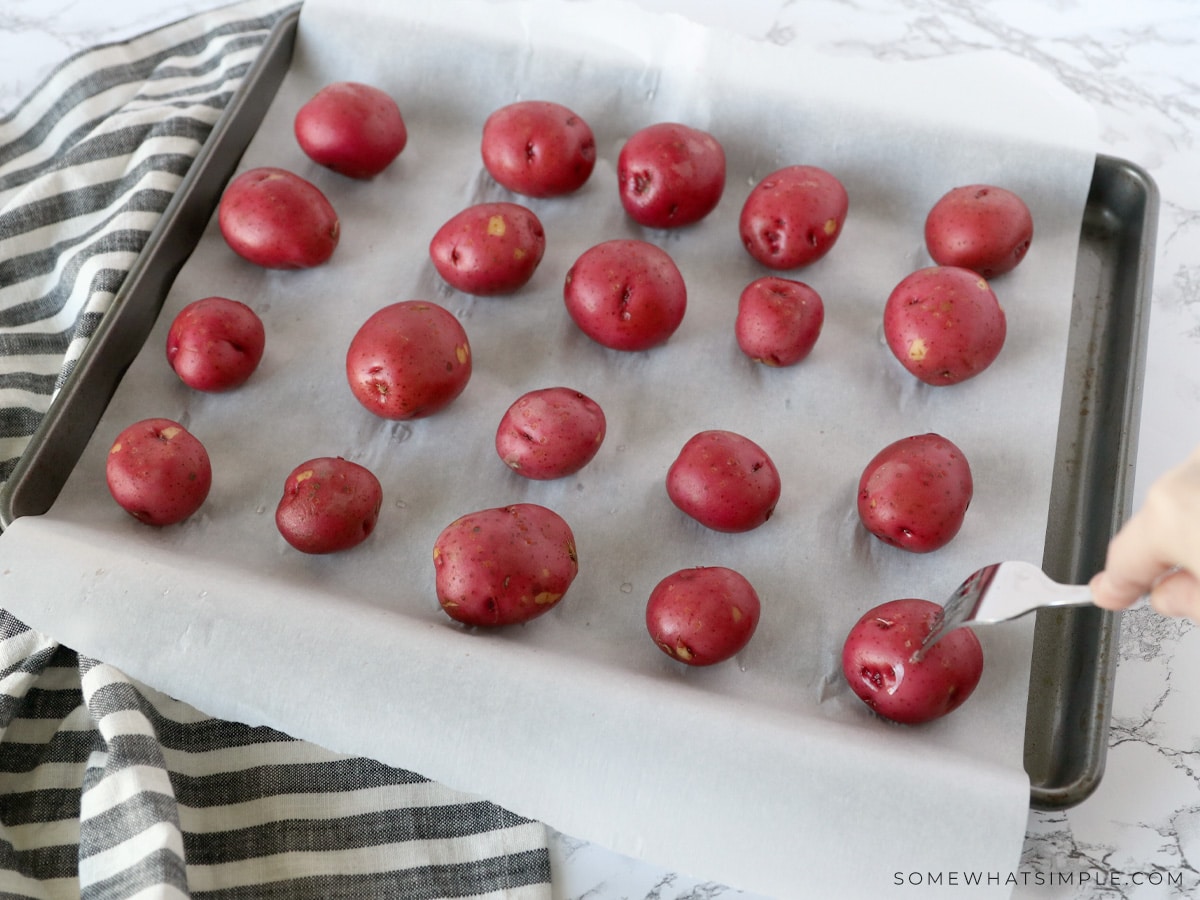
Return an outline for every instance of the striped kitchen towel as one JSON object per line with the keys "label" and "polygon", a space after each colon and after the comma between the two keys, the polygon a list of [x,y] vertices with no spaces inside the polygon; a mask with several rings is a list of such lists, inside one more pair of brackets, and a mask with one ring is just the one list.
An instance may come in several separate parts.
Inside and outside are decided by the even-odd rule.
{"label": "striped kitchen towel", "polygon": [[[543,900],[551,895],[546,827],[407,771],[326,750],[266,728],[217,720],[39,634],[0,609],[0,896],[19,898],[211,897],[216,898],[495,898]],[[251,0],[194,17],[131,40],[78,53],[54,71],[42,86],[0,123],[0,482],[6,480],[209,132],[276,21],[292,7],[268,0]]]}

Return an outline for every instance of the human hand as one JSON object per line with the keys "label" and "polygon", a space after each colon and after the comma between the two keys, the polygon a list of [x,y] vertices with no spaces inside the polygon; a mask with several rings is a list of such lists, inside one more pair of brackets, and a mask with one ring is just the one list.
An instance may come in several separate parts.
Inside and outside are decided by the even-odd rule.
{"label": "human hand", "polygon": [[1109,545],[1104,569],[1091,578],[1090,586],[1096,606],[1115,610],[1129,607],[1143,595],[1148,595],[1151,606],[1163,615],[1188,617],[1200,624],[1200,458],[1199,447],[1182,464],[1166,473],[1150,486],[1144,504],[1115,535]]}

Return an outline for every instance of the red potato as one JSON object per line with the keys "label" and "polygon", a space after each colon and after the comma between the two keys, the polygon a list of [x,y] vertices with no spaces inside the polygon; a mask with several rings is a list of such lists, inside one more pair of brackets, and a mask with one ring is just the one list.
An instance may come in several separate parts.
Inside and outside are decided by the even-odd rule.
{"label": "red potato", "polygon": [[167,361],[183,382],[193,389],[208,392],[221,392],[239,386],[249,379],[261,360],[265,346],[265,331],[262,321],[254,311],[241,302],[221,297],[207,297],[188,304],[175,317],[169,329],[166,344]]}
{"label": "red potato", "polygon": [[672,259],[666,252],[647,242],[629,239],[616,239],[600,243],[585,251],[568,271],[564,286],[564,300],[568,313],[579,328],[597,343],[614,350],[641,351],[662,344],[678,329],[686,312],[687,292],[682,275]]}
{"label": "red potato", "polygon": [[231,249],[250,262],[271,269],[293,269],[314,267],[325,262],[332,256],[340,238],[340,223],[336,212],[323,193],[314,185],[290,171],[273,167],[261,167],[246,171],[232,180],[223,192],[218,209],[219,229]]}
{"label": "red potato", "polygon": [[989,367],[999,355],[1006,339],[1006,317],[993,290],[984,278],[971,270],[957,267],[934,266],[919,270],[904,278],[893,290],[886,302],[883,320],[884,335],[893,355],[910,373],[926,384],[944,386],[958,383],[974,377]]}
{"label": "red potato", "polygon": [[430,256],[441,277],[452,287],[470,294],[488,296],[512,293],[522,287],[531,279],[545,252],[545,234],[541,222],[531,210],[516,203],[496,202],[471,206],[454,216],[438,229],[430,243]]}
{"label": "red potato", "polygon": [[106,483],[115,501],[138,520],[150,525],[163,526],[180,522],[198,510],[207,498],[212,478],[210,459],[203,444],[179,423],[165,418],[150,418],[130,425],[119,434],[111,446],[106,462]]}
{"label": "red potato", "polygon": [[408,300],[389,305],[372,314],[357,331],[347,351],[346,374],[352,393],[366,409],[385,419],[400,420],[422,418],[438,412],[462,393],[472,374],[472,358],[467,334],[456,317],[439,305],[421,300]]}
{"label": "red potato", "polygon": [[988,280],[1013,270],[1025,257],[1033,238],[1033,222],[1031,212],[1020,196],[1004,188],[989,185],[978,184],[954,188],[939,199],[928,213],[924,228],[926,245],[931,257],[936,264],[971,269]]}
{"label": "red potato", "polygon": [[375,530],[382,503],[382,488],[377,478],[369,469],[340,457],[322,457],[309,460],[296,467],[286,478],[282,496],[277,506],[275,520],[279,532],[291,546],[307,554],[327,554],[349,549],[363,542]]}
{"label": "red potato", "polygon": [[725,661],[744,649],[753,636],[760,618],[760,599],[750,582],[738,572],[724,567],[715,566],[684,569],[671,574],[658,583],[648,598],[645,616],[648,631],[657,646],[670,657],[691,666],[707,666]]}
{"label": "red potato", "polygon": [[886,446],[875,455],[863,470],[858,487],[857,509],[861,521],[868,531],[887,544],[915,553],[932,552],[949,543],[960,531],[973,495],[973,478],[967,458],[953,442],[935,432],[902,438]]}
{"label": "red potato", "polygon": [[575,473],[593,459],[602,444],[606,431],[606,419],[600,406],[584,394],[566,387],[553,387],[527,392],[511,405],[502,418],[495,436],[496,451],[501,459],[517,474],[536,480],[550,480]]}
{"label": "red potato", "polygon": [[789,366],[804,360],[815,346],[823,326],[824,310],[822,298],[813,288],[801,282],[774,276],[765,276],[750,283],[741,293],[735,325],[735,334],[740,349],[752,359],[769,366]]}
{"label": "red potato", "polygon": [[469,625],[492,627],[526,622],[549,611],[559,603],[579,571],[574,535],[567,523],[555,512],[540,505],[525,503],[477,511],[458,518],[439,533],[433,548],[437,597],[442,608],[451,618]]}
{"label": "red potato", "polygon": [[770,519],[781,494],[780,476],[772,460],[760,446],[740,434],[721,430],[701,431],[686,442],[666,475],[667,494],[679,509],[706,527],[723,532],[745,532],[758,527]]}
{"label": "red potato", "polygon": [[553,197],[572,193],[584,185],[592,173],[596,160],[596,146],[593,132],[585,120],[563,105],[547,101],[530,100],[513,103],[496,110],[484,122],[481,144],[481,154],[485,168],[500,185],[516,193],[537,198]]}
{"label": "red potato", "polygon": [[740,237],[748,253],[758,262],[772,269],[783,270],[801,267],[816,262],[830,251],[840,236],[848,210],[848,194],[840,180],[828,171],[812,165],[794,165],[777,170],[760,181],[749,193],[744,203],[739,220]]}
{"label": "red potato", "polygon": [[655,228],[675,228],[693,224],[708,215],[717,205],[724,190],[726,175],[726,158],[721,145],[710,133],[681,124],[666,122],[652,125],[638,131],[625,142],[618,156],[617,169],[619,196],[626,213],[639,224]]}
{"label": "red potato", "polygon": [[941,607],[927,600],[907,598],[881,604],[864,614],[850,630],[843,645],[842,666],[844,677],[855,694],[877,714],[898,723],[919,724],[945,716],[962,705],[974,691],[981,678],[984,660],[980,640],[969,627],[951,631],[914,663],[912,657],[930,631]]}
{"label": "red potato", "polygon": [[403,150],[407,142],[407,129],[398,105],[388,93],[374,86],[355,82],[335,82],[322,88],[298,110],[294,120],[294,134],[301,149],[317,163],[343,175],[357,179],[369,179],[386,169]]}

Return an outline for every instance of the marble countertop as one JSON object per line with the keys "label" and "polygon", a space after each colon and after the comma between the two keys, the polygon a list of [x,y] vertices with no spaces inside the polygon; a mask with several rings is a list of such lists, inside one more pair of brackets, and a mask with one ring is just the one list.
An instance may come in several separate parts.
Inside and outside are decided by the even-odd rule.
{"label": "marble countertop", "polygon": [[[780,44],[803,43],[846,58],[919,59],[993,48],[1024,58],[1047,71],[1090,103],[1100,117],[1099,151],[1132,161],[1150,172],[1161,193],[1149,338],[1135,480],[1135,503],[1154,479],[1200,443],[1200,117],[1200,6],[1192,0],[942,0],[753,0],[641,0],[646,7],[664,9]],[[1012,886],[1016,898],[1145,898],[1193,896],[1200,888],[1200,629],[1138,608],[1124,615],[1106,772],[1094,795],[1064,812],[1031,812],[1023,856],[1012,872],[995,873]],[[74,0],[6,0],[0,16],[0,116],[8,112],[69,54],[98,43],[117,40],[221,4],[223,0],[126,0],[105,4],[82,4]],[[557,834],[552,847],[556,897],[601,900],[642,897],[658,900],[729,900],[747,895],[613,854]],[[914,898],[937,888],[913,883]]]}

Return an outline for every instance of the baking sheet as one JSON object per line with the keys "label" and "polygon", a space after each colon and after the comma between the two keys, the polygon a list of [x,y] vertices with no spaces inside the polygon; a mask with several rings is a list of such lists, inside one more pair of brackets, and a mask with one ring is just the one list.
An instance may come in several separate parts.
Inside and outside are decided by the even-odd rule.
{"label": "baking sheet", "polygon": [[[1063,583],[1082,583],[1103,566],[1109,540],[1131,513],[1159,200],[1157,185],[1144,169],[1126,160],[1099,155],[1084,214],[1076,272],[1075,303],[1064,384],[1055,479],[1051,496],[1043,570]],[[1118,649],[1120,614],[1089,608],[1041,610],[1037,615],[1026,733],[1025,767],[1031,778],[1031,803],[1037,809],[1059,809],[1080,803],[1094,791],[1103,776]]]}
{"label": "baking sheet", "polygon": [[[133,368],[54,512],[13,523],[0,542],[8,607],[27,621],[215,714],[270,724],[326,744],[410,767],[616,849],[780,896],[800,871],[842,883],[850,870],[876,895],[902,860],[928,866],[1015,861],[1024,829],[1027,782],[1019,764],[1030,645],[1026,626],[985,634],[988,668],[976,698],[952,718],[923,729],[898,729],[868,717],[839,681],[835,657],[846,628],[868,606],[899,595],[941,596],[976,566],[1000,558],[1041,559],[1079,220],[1091,171],[1090,117],[1074,101],[999,57],[963,62],[993,75],[994,103],[960,95],[963,76],[950,62],[894,68],[804,59],[704,31],[675,18],[644,18],[635,38],[613,26],[630,10],[618,4],[521,4],[437,7],[398,27],[390,11],[364,2],[353,17],[313,0],[305,5],[293,68],[242,166],[269,162],[294,168],[326,189],[344,218],[343,246],[324,270],[268,274],[239,263],[210,228],[167,299],[168,311],[209,292],[247,300],[269,321],[268,358],[250,386],[234,395],[200,398],[165,377],[158,346],[168,315]],[[878,315],[889,287],[922,261],[918,229],[925,207],[950,184],[1000,179],[1032,199],[1037,252],[996,287],[1010,313],[1010,344],[988,376],[952,389],[923,389],[900,371],[880,341]],[[431,230],[467,202],[502,194],[480,172],[470,126],[499,104],[549,87],[586,116],[602,137],[598,172],[580,196],[531,205],[546,223],[552,246],[530,289],[516,298],[473,300],[442,288],[423,254]],[[838,250],[802,276],[826,295],[828,324],[813,358],[795,370],[763,371],[740,358],[728,338],[736,291],[758,272],[732,239],[741,195],[772,167],[803,159],[845,173],[853,210]],[[449,625],[434,603],[429,549],[438,529],[466,509],[521,500],[560,510],[577,530],[583,573],[561,608],[528,628],[476,635]],[[355,408],[338,370],[347,340],[370,309],[407,295],[437,298],[461,316],[472,338],[477,374],[450,414],[407,425],[384,424]],[[664,349],[629,357],[594,347],[568,326],[558,297],[565,268],[591,241],[630,233],[659,241],[675,255],[693,288],[686,324]],[[869,541],[853,519],[853,489],[864,461],[888,440],[935,429],[959,442],[977,469],[977,494],[967,526],[954,545],[927,557],[907,557]],[[722,135],[732,160],[727,198],[711,219],[682,235],[640,232],[621,217],[611,170],[623,135],[657,118],[683,118]],[[749,574],[765,600],[763,629],[737,662],[713,671],[680,671],[647,641],[639,612],[652,583],[676,567],[728,563]],[[180,417],[208,443],[218,480],[205,511],[180,529],[152,533],[124,517],[103,494],[102,454],[122,423],[151,414]],[[769,527],[746,536],[713,535],[683,521],[661,492],[661,477],[682,440],[701,427],[733,427],[762,442],[782,469],[786,493]],[[393,88],[414,138],[396,167],[369,185],[349,184],[308,164],[286,138],[292,111],[323,82],[353,76]],[[273,532],[271,516],[285,472],[304,457],[339,452],[377,469],[390,501],[372,544],[337,559],[298,559]],[[603,453],[578,479],[526,485],[489,457],[492,424],[522,389],[569,382],[604,404],[611,426]],[[863,817],[914,840],[865,870],[843,837]],[[843,84],[840,98],[795,96],[806,74]],[[937,811],[929,826],[956,839],[927,846],[918,810]],[[143,620],[153,608],[151,635],[107,624]],[[389,54],[363,52],[363,41],[387,35]]]}

